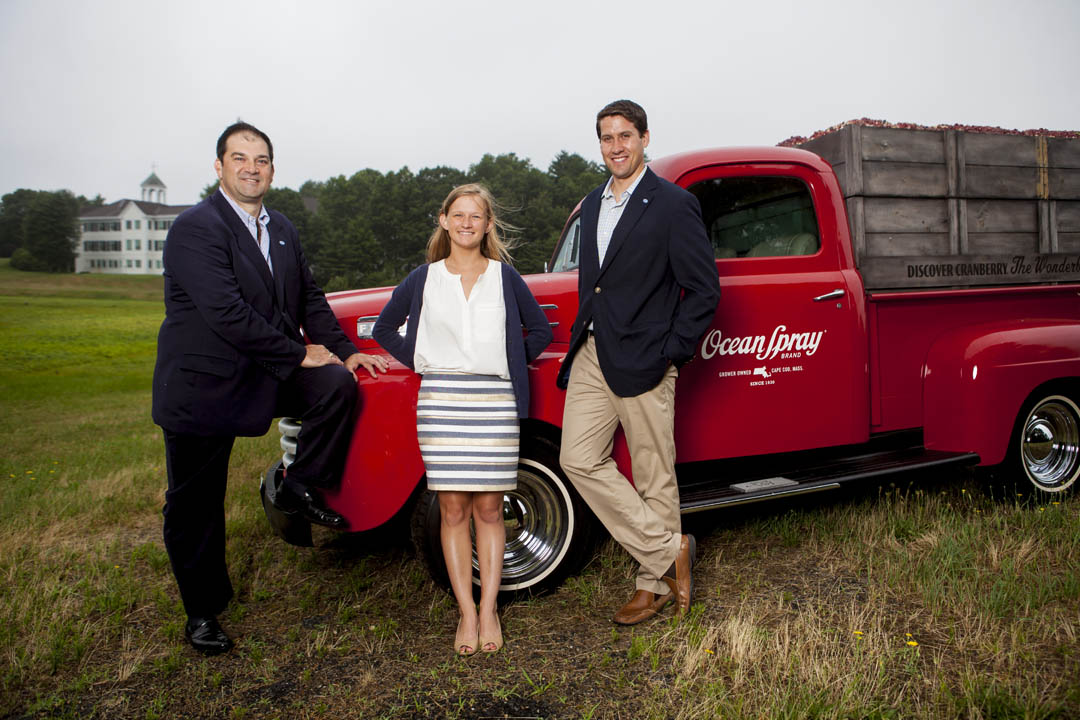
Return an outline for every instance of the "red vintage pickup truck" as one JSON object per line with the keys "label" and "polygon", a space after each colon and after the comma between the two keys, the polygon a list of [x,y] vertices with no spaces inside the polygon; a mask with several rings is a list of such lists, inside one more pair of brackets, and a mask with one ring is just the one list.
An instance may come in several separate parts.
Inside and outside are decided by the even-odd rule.
{"label": "red vintage pickup truck", "polygon": [[[1035,181],[1029,191],[1025,175],[993,185],[984,175],[1002,174],[999,165],[980,163],[980,144],[960,134],[855,129],[819,141],[818,153],[788,148],[720,149],[686,153],[651,161],[653,171],[697,195],[714,249],[723,294],[714,321],[678,378],[675,431],[683,513],[831,490],[850,483],[945,466],[997,466],[1037,493],[1063,493],[1075,487],[1080,470],[1080,204],[1080,140],[1061,140],[1059,151],[1032,137]],[[555,342],[531,365],[531,414],[523,423],[518,489],[504,498],[507,530],[503,591],[539,591],[554,587],[586,560],[598,527],[558,465],[564,394],[554,386],[577,307],[578,210],[568,220],[547,272],[525,278],[552,323]],[[418,376],[394,361],[387,376],[359,379],[360,412],[340,491],[327,499],[357,531],[378,527],[400,513],[410,513],[414,542],[438,578],[443,574],[437,503],[427,489],[414,426]],[[347,333],[364,352],[381,352],[370,331],[392,289],[378,288],[333,294],[330,302]],[[270,467],[262,485],[264,508],[278,535],[295,544],[311,544],[310,525],[276,510],[271,501],[283,464],[289,463],[298,425],[287,418],[279,423],[285,457]],[[631,476],[625,445],[617,438],[615,457],[624,473]]]}

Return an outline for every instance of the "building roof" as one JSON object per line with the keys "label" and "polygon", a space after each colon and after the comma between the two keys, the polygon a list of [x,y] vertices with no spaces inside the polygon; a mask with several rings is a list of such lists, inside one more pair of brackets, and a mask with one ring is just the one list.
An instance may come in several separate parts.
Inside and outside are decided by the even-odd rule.
{"label": "building roof", "polygon": [[159,187],[164,188],[168,187],[157,177],[156,172],[152,172],[148,178],[141,183],[140,187]]}
{"label": "building roof", "polygon": [[144,201],[140,201],[132,200],[147,216],[164,216],[177,215],[194,206],[192,205],[169,205]]}
{"label": "building roof", "polygon": [[80,213],[79,218],[98,217],[118,217],[125,206],[126,200],[122,200],[104,205],[85,208]]}
{"label": "building roof", "polygon": [[103,206],[86,208],[79,215],[80,219],[103,218],[118,218],[129,203],[134,203],[145,215],[153,217],[168,216],[176,216],[193,205],[169,205],[138,200],[123,199]]}

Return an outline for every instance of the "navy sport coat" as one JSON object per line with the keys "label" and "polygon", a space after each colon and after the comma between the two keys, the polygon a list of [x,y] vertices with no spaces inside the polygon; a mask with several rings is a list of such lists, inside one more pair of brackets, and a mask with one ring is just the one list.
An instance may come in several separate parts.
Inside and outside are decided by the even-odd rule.
{"label": "navy sport coat", "polygon": [[574,357],[592,322],[600,368],[609,387],[619,397],[633,397],[656,387],[671,363],[681,367],[694,356],[697,343],[710,325],[720,296],[717,268],[696,197],[647,169],[614,230],[602,267],[597,256],[596,232],[603,186],[596,188],[582,201],[579,276],[579,307],[571,333],[570,345],[556,382],[561,389],[567,386]]}
{"label": "navy sport coat", "polygon": [[309,269],[294,226],[280,213],[269,209],[270,252],[274,270],[272,275],[254,239],[222,194],[218,191],[179,216],[170,228],[163,253],[166,316],[159,331],[153,386],[153,420],[167,431],[206,436],[259,436],[265,433],[276,413],[279,385],[299,367],[306,354],[303,332],[314,343],[323,344],[343,360],[358,350],[342,330]]}

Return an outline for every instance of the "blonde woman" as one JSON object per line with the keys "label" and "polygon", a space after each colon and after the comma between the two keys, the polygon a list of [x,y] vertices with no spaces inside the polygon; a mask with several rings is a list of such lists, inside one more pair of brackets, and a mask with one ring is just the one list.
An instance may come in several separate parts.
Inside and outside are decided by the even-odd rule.
{"label": "blonde woman", "polygon": [[[546,317],[519,274],[509,263],[510,254],[498,231],[505,227],[496,216],[497,204],[483,185],[471,184],[456,187],[444,201],[427,248],[427,263],[413,271],[396,289],[374,325],[373,337],[399,361],[422,375],[417,404],[418,441],[425,464],[428,488],[437,491],[441,516],[441,541],[449,578],[460,613],[453,649],[458,655],[498,652],[503,643],[496,603],[504,553],[503,492],[516,488],[519,420],[528,416],[529,394],[527,366],[550,342],[553,336]],[[474,524],[481,585],[479,609],[474,603],[472,588],[472,544],[469,522]],[[402,338],[396,330],[408,318],[406,333]]]}

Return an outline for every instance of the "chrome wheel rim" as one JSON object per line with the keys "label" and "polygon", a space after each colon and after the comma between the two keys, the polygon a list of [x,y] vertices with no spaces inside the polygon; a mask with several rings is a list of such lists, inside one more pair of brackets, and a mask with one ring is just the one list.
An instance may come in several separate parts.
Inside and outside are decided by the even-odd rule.
{"label": "chrome wheel rim", "polygon": [[1046,492],[1060,492],[1070,487],[1080,474],[1080,410],[1070,399],[1063,396],[1051,396],[1036,405],[1027,416],[1021,435],[1021,459],[1027,476],[1036,487]]}
{"label": "chrome wheel rim", "polygon": [[[537,584],[560,565],[569,547],[575,523],[569,494],[561,479],[545,466],[532,460],[520,459],[517,488],[504,494],[502,511],[507,533],[500,590],[507,591],[524,589]],[[479,584],[478,562],[474,553],[474,583]]]}

